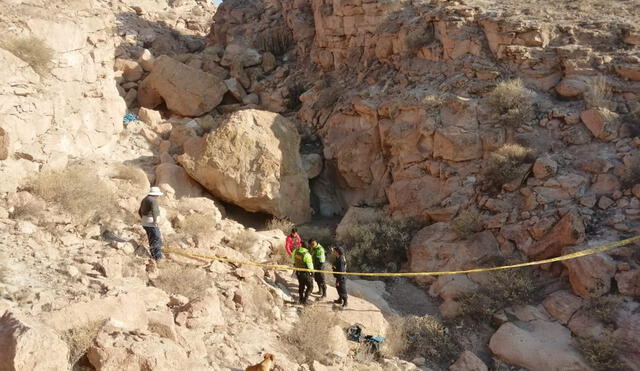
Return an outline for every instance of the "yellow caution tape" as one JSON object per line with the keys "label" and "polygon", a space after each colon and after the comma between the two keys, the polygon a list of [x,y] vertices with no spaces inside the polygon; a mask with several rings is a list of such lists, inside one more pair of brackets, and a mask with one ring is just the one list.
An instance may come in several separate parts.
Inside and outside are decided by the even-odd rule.
{"label": "yellow caution tape", "polygon": [[338,274],[356,276],[385,277],[402,277],[433,276],[463,274],[502,270],[529,266],[540,265],[555,262],[573,259],[599,253],[630,244],[640,240],[640,235],[631,238],[608,244],[553,258],[504,266],[453,271],[425,272],[404,272],[400,273],[372,272],[336,272],[324,270],[317,270],[293,267],[284,265],[270,264],[265,264],[213,256],[191,253],[186,251],[167,248],[162,251],[189,257],[210,260],[214,260],[239,265],[246,265],[268,269],[279,270],[301,271],[317,273]]}

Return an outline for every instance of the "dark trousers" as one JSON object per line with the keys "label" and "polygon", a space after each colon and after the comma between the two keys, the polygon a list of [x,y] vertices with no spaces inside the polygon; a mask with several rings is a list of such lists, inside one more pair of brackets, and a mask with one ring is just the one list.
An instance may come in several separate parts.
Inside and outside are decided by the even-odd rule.
{"label": "dark trousers", "polygon": [[307,300],[311,293],[313,289],[313,281],[311,273],[307,272],[298,271],[296,274],[298,279],[298,283],[299,301],[302,304],[306,304]]}
{"label": "dark trousers", "polygon": [[343,304],[346,304],[347,302],[348,297],[346,283],[346,279],[343,277],[336,279],[336,288],[338,293],[339,299],[340,300],[341,300]]}
{"label": "dark trousers", "polygon": [[[326,296],[326,288],[325,277],[323,273],[315,272],[314,275],[314,279],[316,283],[318,286],[321,296]],[[322,270],[323,266],[321,265],[317,267],[313,268],[317,270]]]}
{"label": "dark trousers", "polygon": [[153,259],[157,260],[162,258],[163,256],[161,248],[162,248],[163,244],[159,227],[155,227],[143,226],[144,230],[146,231],[149,242],[150,249],[150,253]]}

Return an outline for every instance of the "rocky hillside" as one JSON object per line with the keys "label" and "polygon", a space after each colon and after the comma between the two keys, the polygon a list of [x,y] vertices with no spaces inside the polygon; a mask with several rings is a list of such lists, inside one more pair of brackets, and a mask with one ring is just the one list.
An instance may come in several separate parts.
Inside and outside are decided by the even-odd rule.
{"label": "rocky hillside", "polygon": [[[349,281],[354,297],[348,310],[337,311],[321,300],[304,309],[294,305],[296,288],[289,273],[170,255],[158,264],[150,260],[135,211],[151,184],[161,187],[165,245],[199,254],[262,262],[282,261],[284,230],[293,222],[307,227],[303,236],[347,245],[351,270],[397,268],[413,272],[463,269],[550,258],[640,234],[640,34],[632,0],[616,4],[531,2],[348,0],[225,0],[219,8],[204,0],[33,1],[13,0],[0,4],[0,57],[6,67],[0,75],[0,241],[0,350],[0,370],[243,369],[273,352],[279,370],[640,370],[640,256],[635,244],[571,261],[503,272],[421,278],[414,281]],[[375,358],[346,338],[343,330],[360,321],[368,333],[388,337],[381,357]],[[338,217],[337,234],[317,232]],[[378,249],[364,267],[362,247]]]}

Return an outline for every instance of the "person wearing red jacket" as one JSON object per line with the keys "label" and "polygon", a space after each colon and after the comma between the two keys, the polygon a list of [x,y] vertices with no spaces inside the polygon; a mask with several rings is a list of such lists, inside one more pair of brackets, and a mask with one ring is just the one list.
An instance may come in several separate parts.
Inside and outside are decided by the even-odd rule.
{"label": "person wearing red jacket", "polygon": [[288,255],[291,256],[293,251],[298,248],[302,246],[302,242],[301,238],[297,232],[297,228],[293,227],[290,234],[286,237],[285,244],[285,248]]}

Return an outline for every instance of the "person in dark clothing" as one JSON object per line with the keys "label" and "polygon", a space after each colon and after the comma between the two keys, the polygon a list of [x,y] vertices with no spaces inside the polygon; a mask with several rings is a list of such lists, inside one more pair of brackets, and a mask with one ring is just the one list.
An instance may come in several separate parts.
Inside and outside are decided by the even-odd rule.
{"label": "person in dark clothing", "polygon": [[162,250],[163,243],[160,230],[158,225],[158,221],[160,217],[160,211],[157,197],[163,194],[158,187],[151,187],[151,189],[147,196],[142,201],[138,213],[142,220],[142,224],[148,238],[150,249],[150,253],[153,259],[158,260],[163,257]]}
{"label": "person in dark clothing", "polygon": [[[295,271],[298,279],[299,303],[306,305],[309,297],[313,289],[313,273],[304,271]],[[307,243],[303,242],[301,247],[293,250],[292,256],[292,260],[294,267],[298,268],[313,269],[313,259],[307,247]]]}
{"label": "person in dark clothing", "polygon": [[[342,308],[347,307],[348,296],[347,292],[346,283],[346,276],[341,274],[334,274],[336,281],[336,287],[338,294],[339,298],[333,302],[336,304],[341,304]],[[333,268],[333,272],[346,272],[346,260],[344,255],[344,251],[341,247],[337,247],[333,249],[336,258]]]}
{"label": "person in dark clothing", "polygon": [[[317,270],[323,270],[326,261],[325,250],[323,246],[319,244],[316,240],[312,239],[309,242],[310,251],[312,256],[314,269]],[[315,281],[318,286],[319,290],[317,293],[321,295],[321,299],[326,297],[326,286],[324,274],[319,272],[314,272],[314,277]]]}

